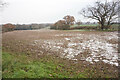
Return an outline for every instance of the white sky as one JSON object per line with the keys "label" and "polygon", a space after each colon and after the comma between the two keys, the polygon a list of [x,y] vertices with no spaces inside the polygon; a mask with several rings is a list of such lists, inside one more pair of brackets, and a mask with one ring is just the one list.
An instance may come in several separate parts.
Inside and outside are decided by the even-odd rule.
{"label": "white sky", "polygon": [[5,8],[4,6],[4,11],[3,9],[1,13],[2,17],[2,21],[1,22],[2,24],[7,23],[23,24],[38,23],[53,23],[63,18],[64,16],[69,15],[74,16],[76,20],[77,22],[77,20],[81,20],[82,22],[91,21],[91,19],[86,19],[83,17],[78,13],[81,9],[86,7],[87,5],[91,5],[96,1],[98,0],[5,0],[3,1],[8,3],[8,4]]}

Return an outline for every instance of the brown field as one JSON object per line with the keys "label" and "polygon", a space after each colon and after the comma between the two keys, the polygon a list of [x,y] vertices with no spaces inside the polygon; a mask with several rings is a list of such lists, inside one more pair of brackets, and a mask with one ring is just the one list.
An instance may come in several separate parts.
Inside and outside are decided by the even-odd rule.
{"label": "brown field", "polygon": [[117,53],[118,47],[118,33],[116,32],[107,32],[89,31],[70,31],[72,30],[67,31],[53,30],[48,30],[42,29],[40,30],[27,30],[15,31],[3,33],[2,37],[3,49],[6,49],[4,50],[9,51],[19,53],[27,54],[28,56],[32,54],[32,57],[36,59],[38,58],[38,59],[42,57],[44,55],[53,55],[59,57],[63,59],[67,59],[67,61],[72,61],[76,65],[75,67],[81,71],[85,69],[86,68],[94,68],[95,71],[96,69],[96,74],[94,74],[98,77],[100,76],[104,77],[107,75],[111,77],[118,77],[118,51]]}

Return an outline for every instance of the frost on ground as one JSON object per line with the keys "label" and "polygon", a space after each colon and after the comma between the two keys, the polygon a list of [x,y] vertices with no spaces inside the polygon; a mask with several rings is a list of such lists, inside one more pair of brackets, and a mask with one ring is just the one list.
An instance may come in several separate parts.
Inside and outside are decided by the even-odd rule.
{"label": "frost on ground", "polygon": [[[102,62],[118,66],[118,51],[117,53],[118,45],[118,33],[116,32],[108,32],[110,33],[94,34],[78,34],[80,33],[72,34],[58,34],[54,35],[55,38],[53,39],[41,41],[42,40],[35,40],[34,43],[39,44],[37,43],[42,42],[42,48],[46,48],[44,49],[52,51],[56,52],[59,52],[60,57],[63,57],[74,60],[82,60],[87,61],[93,64],[97,62],[102,61]],[[80,57],[75,57],[79,55],[80,55],[82,56]],[[63,37],[59,39],[58,38],[58,37]],[[88,54],[85,54],[86,53]]]}

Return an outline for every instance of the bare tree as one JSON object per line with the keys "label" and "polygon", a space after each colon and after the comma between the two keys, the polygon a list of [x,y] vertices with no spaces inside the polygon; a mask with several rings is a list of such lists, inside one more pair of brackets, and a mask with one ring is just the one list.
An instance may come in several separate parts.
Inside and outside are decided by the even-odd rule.
{"label": "bare tree", "polygon": [[5,3],[1,0],[0,1],[0,8],[4,6],[6,3]]}
{"label": "bare tree", "polygon": [[118,13],[120,12],[120,8],[118,8],[118,6],[120,2],[120,1],[116,1],[108,2],[107,1],[103,3],[101,2],[95,2],[95,5],[94,6],[90,6],[81,10],[83,11],[79,13],[81,14],[85,17],[91,18],[96,20],[100,23],[100,27],[103,31],[103,29],[107,29],[111,26],[113,21],[115,21],[118,17]]}

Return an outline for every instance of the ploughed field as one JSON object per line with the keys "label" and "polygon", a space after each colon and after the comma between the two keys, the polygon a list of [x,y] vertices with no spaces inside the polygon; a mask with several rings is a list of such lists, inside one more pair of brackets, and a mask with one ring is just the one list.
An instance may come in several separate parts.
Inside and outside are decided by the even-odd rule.
{"label": "ploughed field", "polygon": [[25,30],[9,32],[3,33],[2,37],[2,44],[3,48],[5,51],[9,51],[17,53],[26,54],[26,55],[34,58],[35,59],[39,59],[45,56],[42,55],[52,55],[59,58],[64,59],[69,62],[70,61],[72,61],[73,64],[77,65],[76,68],[77,69],[81,72],[88,68],[90,68],[90,69],[94,67],[94,69],[92,73],[94,73],[93,78],[95,74],[97,78],[98,77],[118,77],[118,32],[107,32],[89,31],[75,31],[67,30],[69,31],[57,30],[47,30],[43,29],[39,30]]}

